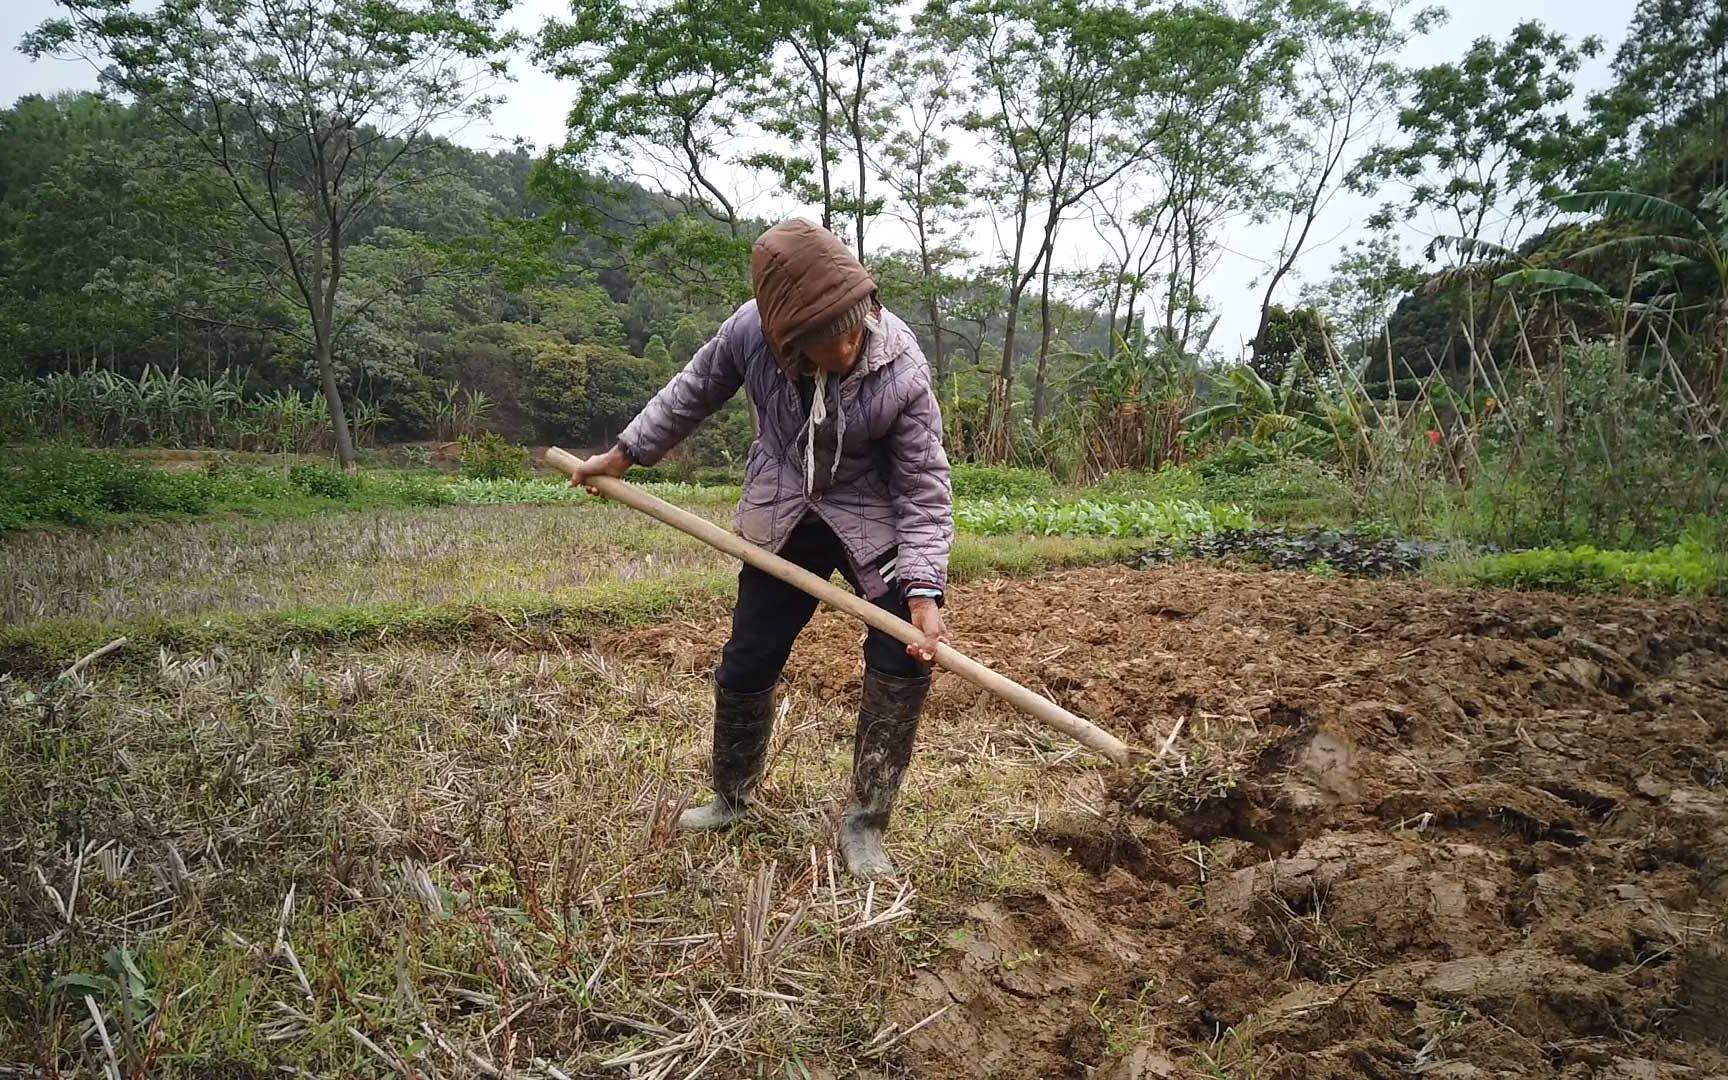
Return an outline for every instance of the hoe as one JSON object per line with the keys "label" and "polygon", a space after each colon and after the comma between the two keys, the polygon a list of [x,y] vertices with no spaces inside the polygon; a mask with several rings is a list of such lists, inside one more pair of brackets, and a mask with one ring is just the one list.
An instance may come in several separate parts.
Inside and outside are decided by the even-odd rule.
{"label": "hoe", "polygon": [[[820,601],[906,643],[917,644],[924,638],[911,624],[844,589],[704,519],[680,509],[624,481],[607,477],[594,477],[588,484],[608,499],[622,503],[804,591]],[[1047,698],[994,671],[943,643],[936,652],[936,664],[1002,699],[1010,705],[1117,764],[1128,764],[1132,751],[1123,741]],[[574,475],[580,459],[554,446],[547,451],[546,463],[567,475]]]}

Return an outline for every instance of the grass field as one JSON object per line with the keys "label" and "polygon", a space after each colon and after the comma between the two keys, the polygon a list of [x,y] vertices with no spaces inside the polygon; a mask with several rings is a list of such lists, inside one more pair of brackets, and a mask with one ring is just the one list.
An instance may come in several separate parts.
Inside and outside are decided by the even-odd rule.
{"label": "grass field", "polygon": [[[11,621],[66,617],[105,619],[408,601],[431,604],[476,599],[501,593],[545,592],[724,566],[722,555],[624,508],[600,505],[567,506],[460,506],[319,515],[283,521],[220,520],[156,524],[121,530],[63,531],[46,543],[40,533],[0,538],[0,618]],[[714,520],[724,520],[725,510],[697,508]]]}
{"label": "grass field", "polygon": [[[980,719],[920,774],[897,835],[930,878],[905,889],[857,890],[836,869],[826,839],[849,767],[850,700],[791,695],[762,822],[739,840],[675,838],[665,824],[705,784],[707,678],[608,656],[592,647],[603,633],[650,619],[715,616],[730,584],[731,565],[699,544],[620,508],[585,503],[555,506],[457,506],[265,521],[216,519],[101,530],[20,533],[0,542],[8,642],[38,647],[42,673],[108,635],[130,634],[129,647],[84,678],[0,677],[0,832],[8,837],[0,924],[9,927],[0,991],[0,1061],[60,1069],[107,1053],[84,997],[96,1004],[125,1075],[263,1076],[285,1067],[315,1075],[493,1075],[551,1060],[690,1068],[721,1055],[820,1070],[839,1044],[860,1063],[894,1052],[885,996],[909,960],[936,954],[967,902],[1043,876],[1008,854],[1035,807],[997,813],[1051,754],[1041,743],[1001,744]],[[954,559],[961,580],[1110,559],[1128,550],[1112,540],[968,537]],[[988,772],[958,746],[988,743]]]}
{"label": "grass field", "polygon": [[[451,1069],[445,1048],[464,1048],[470,1075],[552,1061],[696,1063],[736,1051],[779,1065],[820,1067],[840,1044],[862,1060],[893,1050],[885,996],[907,963],[936,954],[966,902],[1042,879],[1007,854],[1035,808],[1009,805],[1009,791],[1033,784],[1045,755],[1033,746],[994,745],[986,772],[966,753],[933,751],[914,782],[897,835],[901,856],[919,865],[918,889],[857,890],[835,869],[826,838],[849,765],[847,702],[791,698],[761,821],[733,838],[675,838],[665,824],[704,785],[706,682],[615,662],[583,649],[567,656],[464,649],[392,649],[165,659],[157,670],[60,689],[48,717],[9,686],[0,790],[13,868],[28,860],[43,877],[0,901],[0,922],[32,934],[11,946],[0,1039],[17,1061],[54,1061],[91,1021],[77,991],[94,985],[106,1005],[124,982],[152,1022],[116,1048],[137,1075],[261,1076],[284,1066],[329,1076],[382,1075],[403,1067]],[[987,731],[943,737],[950,749]],[[53,984],[68,974],[96,981]]]}
{"label": "grass field", "polygon": [[[723,836],[679,836],[668,824],[706,785],[711,673],[734,573],[725,559],[627,511],[586,500],[552,505],[468,505],[339,512],[258,521],[224,515],[119,528],[19,532],[0,545],[0,1011],[0,1076],[570,1078],[574,1077],[1299,1076],[1310,1054],[1386,1072],[1513,1061],[1543,1076],[1541,1040],[1590,1041],[1592,1060],[1659,1061],[1708,1075],[1726,1060],[1674,1036],[1697,1010],[1676,986],[1728,914],[1698,882],[1728,868],[1706,825],[1728,811],[1719,753],[1722,611],[1707,601],[1564,599],[1175,564],[1144,572],[1120,565],[1144,540],[1012,535],[959,537],[951,618],[962,647],[1164,759],[1118,772],[949,676],[939,682],[890,840],[903,880],[861,890],[838,868],[830,837],[847,789],[860,631],[823,614],[793,659],[760,806],[745,827]],[[1532,758],[1518,788],[1499,778],[1531,736],[1602,723],[1595,787],[1554,789],[1617,815],[1578,818],[1543,788],[1560,765]],[[1609,882],[1636,880],[1662,916],[1622,951],[1579,913],[1612,907]],[[1532,930],[1509,904],[1532,876],[1565,896]],[[1640,856],[1613,833],[1619,815],[1673,841],[1680,855]],[[1529,974],[1528,1009],[1500,1018],[1499,993],[1501,960]],[[1535,835],[1617,862],[1600,882],[1568,876],[1574,849]],[[1660,732],[1629,704],[1648,692],[1671,704]],[[1601,1039],[1600,1002],[1624,999],[1619,1039]],[[122,635],[127,644],[75,675],[54,673]],[[1313,747],[1352,775],[1309,777]],[[1554,940],[1608,950],[1583,969]],[[1328,1018],[1313,1002],[1341,1001],[1366,979],[1359,1003]],[[1631,787],[1681,796],[1636,810]],[[1273,886],[1323,875],[1311,896]],[[693,508],[719,521],[726,507],[699,497]],[[1420,1023],[1383,1004],[1409,999]]]}

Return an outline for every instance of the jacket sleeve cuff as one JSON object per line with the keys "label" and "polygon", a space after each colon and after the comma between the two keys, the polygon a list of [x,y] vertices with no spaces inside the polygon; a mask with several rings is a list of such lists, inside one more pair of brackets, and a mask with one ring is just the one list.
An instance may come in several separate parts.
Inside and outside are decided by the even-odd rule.
{"label": "jacket sleeve cuff", "polygon": [[615,444],[618,450],[632,466],[643,466],[644,462],[639,454],[626,442],[621,438]]}
{"label": "jacket sleeve cuff", "polygon": [[940,586],[926,582],[908,582],[903,587],[903,596],[909,601],[916,598],[933,599],[939,607],[945,605],[945,592]]}

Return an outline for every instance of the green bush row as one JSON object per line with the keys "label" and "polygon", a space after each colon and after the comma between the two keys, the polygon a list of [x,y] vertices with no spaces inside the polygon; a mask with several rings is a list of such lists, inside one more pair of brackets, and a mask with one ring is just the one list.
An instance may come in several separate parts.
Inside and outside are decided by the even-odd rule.
{"label": "green bush row", "polygon": [[56,446],[18,450],[0,471],[0,531],[59,525],[88,526],[134,517],[202,514],[217,510],[292,512],[336,505],[403,506],[439,505],[450,501],[440,485],[409,477],[356,477],[327,466],[303,464],[282,470],[213,463],[198,472],[154,469],[111,453]]}
{"label": "green bush row", "polygon": [[[558,504],[591,501],[583,490],[561,480],[522,478],[518,479],[462,479],[443,486],[441,492],[449,502],[463,505]],[[704,501],[734,501],[742,495],[741,487],[711,486],[655,480],[639,481],[633,473],[629,479],[637,486],[662,498],[677,502],[693,500]]]}
{"label": "green bush row", "polygon": [[664,463],[651,467],[637,467],[632,469],[626,478],[636,484],[676,484],[702,488],[735,488],[741,486],[742,470],[716,466],[693,466],[683,462],[670,464]]}
{"label": "green bush row", "polygon": [[[1083,501],[1063,503],[1007,498],[957,500],[955,522],[961,530],[976,534],[1124,538],[1183,539],[1221,530],[1252,527],[1252,515],[1232,507],[1208,507],[1192,501]],[[479,505],[576,503],[588,499],[581,490],[559,481],[535,479],[463,480],[453,482],[442,489],[452,502]],[[739,488],[707,488],[684,484],[648,482],[639,486],[674,502],[729,500],[739,497]]]}
{"label": "green bush row", "polygon": [[1696,543],[1683,543],[1647,551],[1607,550],[1585,545],[1569,548],[1544,548],[1478,557],[1466,563],[1462,576],[1472,583],[1491,586],[1587,593],[1630,592],[1676,595],[1728,595],[1728,554]]}
{"label": "green bush row", "polygon": [[1083,500],[1065,503],[992,499],[956,503],[955,524],[963,531],[986,535],[1023,534],[1047,536],[1184,539],[1224,530],[1252,528],[1252,514],[1232,506],[1211,507],[1192,501],[1109,501]]}
{"label": "green bush row", "polygon": [[47,524],[90,525],[123,514],[196,513],[206,510],[216,497],[199,474],[172,474],[138,466],[113,455],[51,447],[18,452],[0,473],[0,531]]}
{"label": "green bush row", "polygon": [[1196,463],[1169,466],[1153,472],[1122,471],[1106,477],[1098,487],[1117,498],[1157,501],[1184,499],[1205,503],[1238,505],[1249,509],[1259,520],[1308,524],[1346,524],[1353,515],[1355,497],[1334,466],[1299,456],[1278,458],[1251,444],[1238,442]]}
{"label": "green bush row", "polygon": [[952,489],[956,499],[1017,498],[1039,498],[1049,496],[1054,484],[1052,476],[1045,470],[992,466],[960,463],[952,466]]}

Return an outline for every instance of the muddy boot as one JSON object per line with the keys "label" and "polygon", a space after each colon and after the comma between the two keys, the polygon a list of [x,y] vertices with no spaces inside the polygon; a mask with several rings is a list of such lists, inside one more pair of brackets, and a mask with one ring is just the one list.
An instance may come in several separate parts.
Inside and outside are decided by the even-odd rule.
{"label": "muddy boot", "polygon": [[892,876],[896,870],[883,849],[883,836],[913,750],[919,717],[931,682],[929,676],[911,680],[866,669],[859,717],[855,737],[852,794],[844,813],[838,843],[850,874],[863,882]]}
{"label": "muddy boot", "polygon": [[683,811],[678,818],[678,827],[685,830],[710,830],[728,827],[743,817],[751,794],[760,779],[767,753],[775,711],[775,688],[755,693],[740,693],[715,685],[715,715],[712,756],[712,783],[716,796],[709,803]]}

